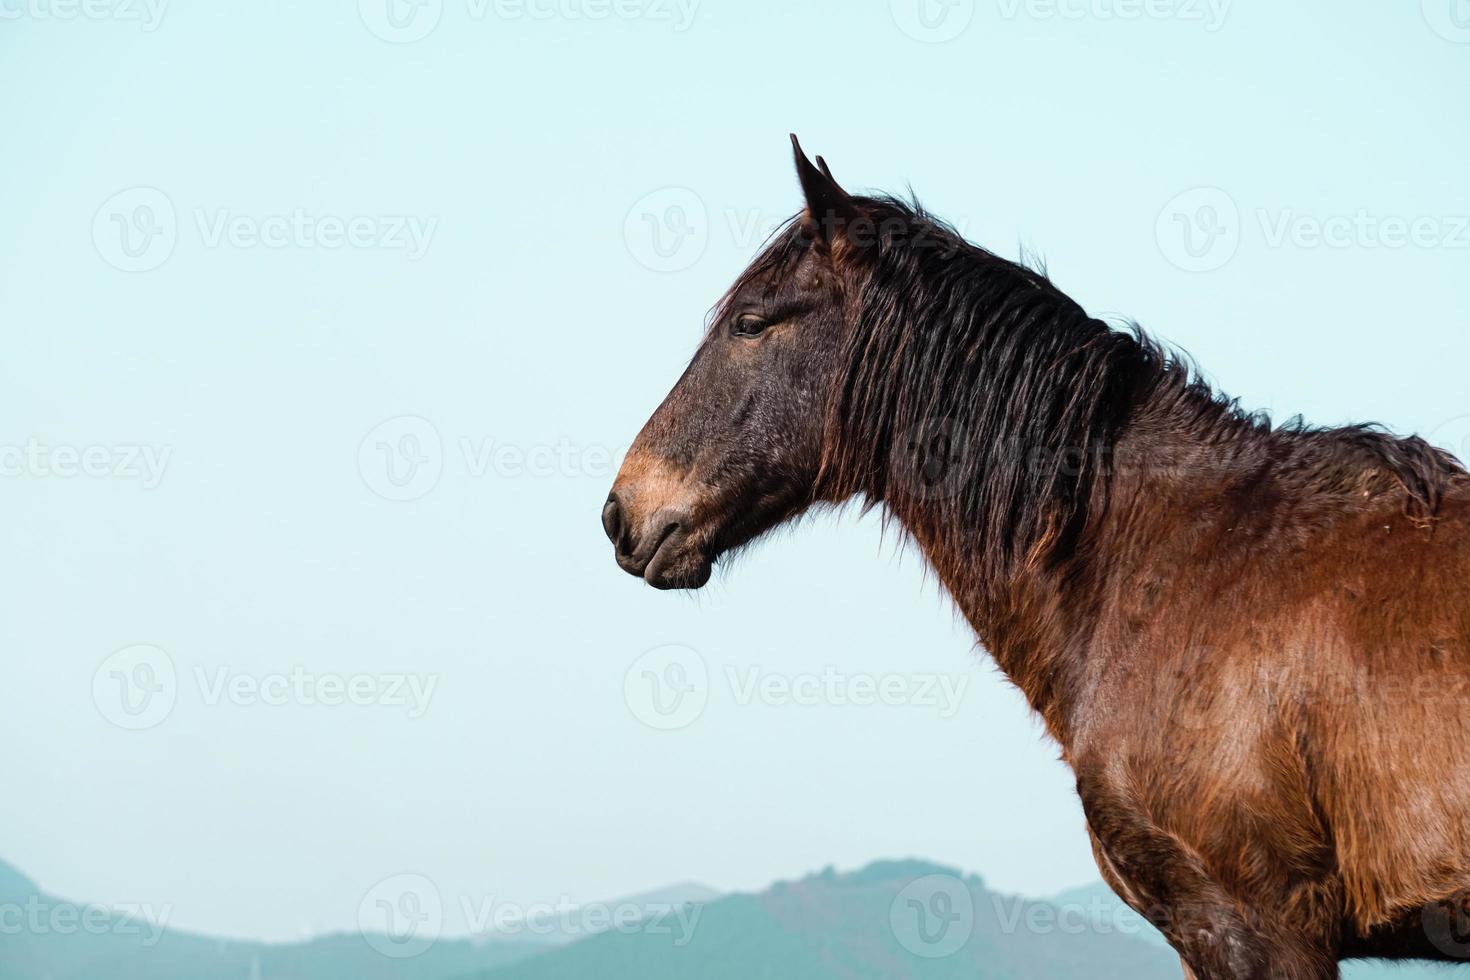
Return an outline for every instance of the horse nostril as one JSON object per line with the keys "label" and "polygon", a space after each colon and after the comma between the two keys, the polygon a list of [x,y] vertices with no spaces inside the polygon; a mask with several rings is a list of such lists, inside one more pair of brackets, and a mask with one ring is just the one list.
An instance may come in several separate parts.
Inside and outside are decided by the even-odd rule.
{"label": "horse nostril", "polygon": [[625,525],[622,507],[614,492],[609,497],[602,511],[602,521],[605,532],[612,543],[623,551],[621,541]]}

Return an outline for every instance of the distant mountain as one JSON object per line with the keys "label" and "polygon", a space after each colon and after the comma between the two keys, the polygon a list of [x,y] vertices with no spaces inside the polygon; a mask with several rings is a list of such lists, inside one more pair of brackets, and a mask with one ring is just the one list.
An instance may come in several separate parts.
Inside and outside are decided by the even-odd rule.
{"label": "distant mountain", "polygon": [[35,884],[17,870],[0,860],[0,903],[7,905],[23,904],[27,896],[37,894],[39,890]]}
{"label": "distant mountain", "polygon": [[1177,957],[1132,937],[1063,927],[1053,905],[989,892],[978,877],[921,861],[880,862],[844,875],[830,870],[753,895],[736,895],[683,909],[683,915],[654,927],[611,931],[481,975],[478,980],[913,980],[1046,980],[1084,976],[1094,980],[1178,980]]}
{"label": "distant mountain", "polygon": [[[123,913],[51,897],[16,869],[0,862],[0,980],[1059,980],[1179,980],[1178,960],[1158,933],[1099,882],[1042,901],[991,892],[980,877],[920,861],[881,861],[848,873],[827,870],[756,893],[725,896],[693,882],[584,907],[533,923],[537,927],[475,941],[439,939],[418,955],[397,959],[383,955],[363,936],[345,933],[299,943],[269,944],[218,939],[129,920]],[[1428,980],[1456,975],[1428,965],[1351,964],[1343,970],[1345,980]]]}
{"label": "distant mountain", "polygon": [[420,955],[403,959],[385,958],[358,934],[328,936],[302,943],[270,944],[218,939],[171,929],[160,930],[129,915],[48,895],[13,868],[0,862],[0,977],[4,980],[348,980],[442,980],[511,963],[542,952],[552,944],[545,939],[498,939],[488,942],[440,940]]}
{"label": "distant mountain", "polygon": [[[1085,918],[1096,932],[1128,935],[1162,948],[1168,948],[1167,942],[1155,928],[1125,904],[1102,881],[1094,884],[1070,890],[1053,897],[1050,902],[1080,919]],[[1449,980],[1459,974],[1443,964],[1412,962],[1406,964],[1376,961],[1360,961],[1344,964],[1342,971],[1342,980]]]}

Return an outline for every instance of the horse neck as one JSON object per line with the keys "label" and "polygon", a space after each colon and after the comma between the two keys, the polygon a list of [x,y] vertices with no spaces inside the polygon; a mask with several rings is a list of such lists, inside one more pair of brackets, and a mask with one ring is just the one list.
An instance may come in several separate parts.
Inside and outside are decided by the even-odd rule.
{"label": "horse neck", "polygon": [[1275,456],[1271,435],[1177,371],[1167,371],[1136,389],[1136,401],[1093,453],[1102,460],[1087,489],[1083,521],[1069,541],[1045,534],[998,572],[974,558],[988,543],[981,527],[937,502],[908,497],[886,502],[888,509],[911,535],[964,616],[1001,669],[1020,688],[1066,751],[1077,713],[1085,710],[1090,679],[1109,669],[1105,652],[1094,641],[1105,610],[1104,598],[1148,560],[1158,535],[1166,533],[1171,517],[1189,513],[1231,481],[1249,478]]}
{"label": "horse neck", "polygon": [[[875,272],[852,294],[851,331],[828,419],[820,487],[832,500],[859,493],[882,505],[909,531],[988,650],[1060,737],[1077,692],[1100,564],[1087,559],[1086,542],[1106,513],[1107,476],[1095,455],[1109,450],[1130,414],[1158,383],[1161,363],[1153,347],[1096,321],[1040,275],[977,249],[962,249],[952,258],[915,250],[895,250],[877,263]],[[959,449],[955,485],[926,486],[928,464],[953,446]]]}
{"label": "horse neck", "polygon": [[1088,613],[1100,588],[1096,566],[1079,558],[1058,562],[1039,559],[1021,563],[1001,579],[990,574],[972,557],[982,544],[972,529],[954,524],[952,519],[920,503],[888,508],[913,539],[949,595],[999,667],[1023,693],[1060,745],[1067,746],[1072,712],[1077,705],[1084,680],[1087,641],[1093,625]]}

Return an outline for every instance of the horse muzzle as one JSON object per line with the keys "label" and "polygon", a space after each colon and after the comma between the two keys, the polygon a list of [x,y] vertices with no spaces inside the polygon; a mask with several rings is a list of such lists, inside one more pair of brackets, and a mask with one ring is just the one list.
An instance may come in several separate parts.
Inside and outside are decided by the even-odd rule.
{"label": "horse muzzle", "polygon": [[697,589],[707,583],[712,571],[713,560],[697,542],[691,510],[678,506],[639,507],[640,501],[649,496],[645,490],[618,480],[602,511],[603,529],[614,546],[616,562],[624,570],[658,589]]}

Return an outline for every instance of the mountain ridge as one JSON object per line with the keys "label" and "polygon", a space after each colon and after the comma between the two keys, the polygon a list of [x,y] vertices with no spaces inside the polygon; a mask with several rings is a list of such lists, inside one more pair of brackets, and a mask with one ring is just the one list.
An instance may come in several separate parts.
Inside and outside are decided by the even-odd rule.
{"label": "mountain ridge", "polygon": [[[754,892],[724,894],[692,880],[600,903],[589,903],[549,924],[553,933],[531,937],[496,934],[434,939],[413,955],[397,956],[383,935],[339,932],[299,942],[262,943],[124,922],[117,911],[55,898],[12,865],[0,861],[0,906],[14,906],[0,935],[0,976],[7,980],[387,980],[683,980],[1036,980],[1086,975],[1091,980],[1178,980],[1178,960],[1155,929],[1125,905],[1100,880],[1041,899],[990,891],[981,876],[920,858],[882,859],[845,872],[828,867]],[[1343,980],[1428,980],[1447,976],[1442,967],[1361,962],[1344,965]],[[95,910],[92,929],[76,925],[87,909]],[[58,928],[57,909],[69,913],[70,928]],[[24,917],[40,909],[40,929]],[[600,916],[609,910],[628,912],[623,918]]]}

